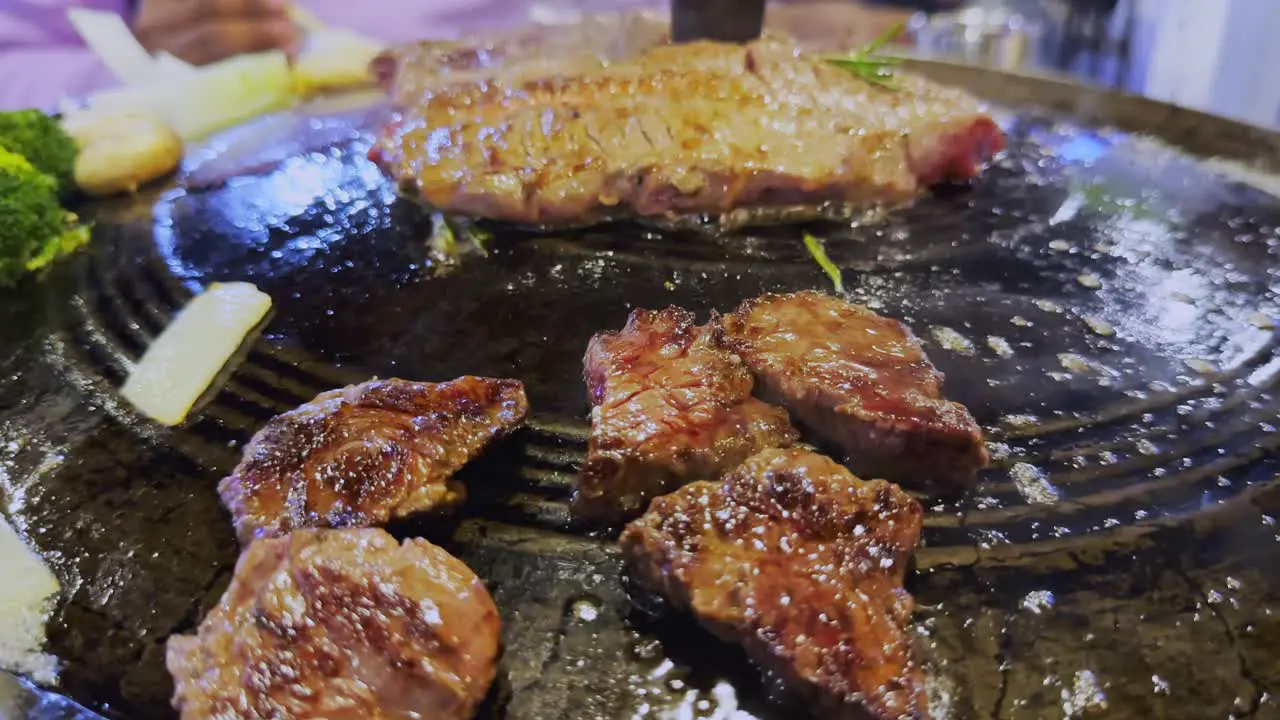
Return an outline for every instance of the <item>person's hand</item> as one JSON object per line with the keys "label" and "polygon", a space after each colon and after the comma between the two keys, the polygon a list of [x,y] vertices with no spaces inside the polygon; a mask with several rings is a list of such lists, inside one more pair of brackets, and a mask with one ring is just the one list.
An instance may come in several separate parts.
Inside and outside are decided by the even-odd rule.
{"label": "person's hand", "polygon": [[293,54],[299,41],[299,30],[289,16],[287,0],[141,0],[133,25],[133,30],[140,43],[151,53],[165,51],[185,61],[199,65],[211,63],[242,53],[281,49]]}

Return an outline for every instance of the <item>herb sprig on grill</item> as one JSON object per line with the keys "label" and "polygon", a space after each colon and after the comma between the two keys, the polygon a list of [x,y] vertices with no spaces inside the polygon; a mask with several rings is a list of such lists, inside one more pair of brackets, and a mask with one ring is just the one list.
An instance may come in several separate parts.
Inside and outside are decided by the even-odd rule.
{"label": "herb sprig on grill", "polygon": [[811,256],[832,282],[837,295],[843,295],[844,291],[841,269],[831,261],[825,250],[825,245],[823,240],[817,238],[806,231],[803,236],[803,243]]}
{"label": "herb sprig on grill", "polygon": [[822,57],[826,62],[846,70],[868,82],[890,89],[897,89],[897,83],[893,70],[903,62],[902,58],[880,55],[878,50],[903,32],[906,23],[898,23],[864,47],[848,55],[830,55]]}

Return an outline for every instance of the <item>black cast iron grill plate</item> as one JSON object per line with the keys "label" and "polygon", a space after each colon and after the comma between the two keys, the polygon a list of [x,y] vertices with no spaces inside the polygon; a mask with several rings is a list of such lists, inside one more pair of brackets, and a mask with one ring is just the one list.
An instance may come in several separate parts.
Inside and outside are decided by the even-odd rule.
{"label": "black cast iron grill plate", "polygon": [[[793,228],[711,236],[621,226],[557,236],[497,235],[489,257],[467,256],[447,272],[433,265],[424,245],[430,222],[415,204],[400,200],[364,158],[370,110],[312,111],[263,120],[224,139],[243,174],[225,168],[227,151],[187,169],[188,188],[155,198],[154,217],[136,205],[101,205],[93,245],[9,308],[7,373],[0,437],[8,514],[55,566],[67,592],[51,630],[51,649],[66,662],[62,689],[80,701],[122,718],[164,715],[169,687],[161,662],[165,637],[192,628],[225,587],[236,548],[213,486],[237,461],[240,447],[265,420],[328,389],[377,375],[439,380],[467,373],[519,377],[527,383],[535,415],[528,428],[465,473],[473,496],[457,525],[402,528],[447,544],[490,582],[505,616],[503,682],[486,713],[513,718],[625,717],[694,699],[723,706],[722,677],[765,717],[779,716],[753,687],[755,677],[732,652],[681,645],[686,625],[671,631],[630,616],[611,541],[572,527],[565,502],[588,435],[579,360],[591,331],[619,326],[630,308],[680,304],[704,314],[762,292],[825,286]],[[993,563],[1030,574],[1055,555],[1119,554],[1231,508],[1251,507],[1275,485],[1280,361],[1276,337],[1275,248],[1280,245],[1280,200],[1208,171],[1192,157],[1118,130],[1099,130],[1051,112],[1003,112],[1011,150],[973,187],[944,189],[912,206],[851,227],[813,226],[844,273],[853,299],[911,323],[948,379],[948,394],[970,406],[986,427],[996,459],[972,495],[955,501],[930,498],[917,592],[927,606]],[[194,291],[215,280],[254,281],[276,301],[276,316],[214,397],[182,429],[159,430],[114,399],[114,391],[141,352]],[[649,678],[672,657],[680,684]],[[956,696],[980,706],[981,687],[963,687]],[[1133,100],[1111,98],[1119,125]],[[925,612],[926,624],[962,618]],[[945,667],[947,651],[934,643],[934,662]],[[1018,93],[1014,83],[987,94]]]}

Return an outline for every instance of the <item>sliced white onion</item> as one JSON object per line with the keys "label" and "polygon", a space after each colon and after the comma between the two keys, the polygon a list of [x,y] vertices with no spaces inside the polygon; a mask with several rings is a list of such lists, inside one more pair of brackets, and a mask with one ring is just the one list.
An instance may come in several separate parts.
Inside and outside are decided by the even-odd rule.
{"label": "sliced white onion", "polygon": [[194,66],[164,51],[157,53],[154,57],[154,65],[159,76],[174,76],[189,73],[196,69]]}
{"label": "sliced white onion", "polygon": [[160,72],[155,80],[144,85],[109,89],[92,95],[87,102],[90,109],[116,112],[146,110],[162,118],[186,141],[194,140],[265,113],[285,107],[296,100],[293,75],[286,54],[278,50],[237,56],[186,72],[170,70]]}
{"label": "sliced white onion", "polygon": [[383,45],[354,31],[343,28],[327,28],[310,31],[306,45],[294,63],[293,70],[299,91],[309,93],[331,90],[344,90],[374,85],[374,79],[369,68],[375,57],[384,49]]}
{"label": "sliced white onion", "polygon": [[215,283],[190,301],[148,348],[128,377],[120,394],[141,412],[161,424],[173,426],[183,422],[193,406],[254,328],[258,326],[271,307],[271,298],[248,282]]}
{"label": "sliced white onion", "polygon": [[291,3],[288,9],[289,16],[293,23],[303,30],[309,33],[320,32],[328,29],[329,25],[308,10]]}
{"label": "sliced white onion", "polygon": [[56,659],[42,653],[45,637],[45,624],[51,609],[52,600],[60,590],[58,581],[39,556],[30,550],[10,526],[0,517],[0,576],[5,579],[0,585],[0,668],[27,675],[37,682],[48,683],[53,681],[56,668]]}
{"label": "sliced white onion", "polygon": [[67,18],[86,44],[123,83],[134,85],[150,82],[155,76],[155,60],[138,41],[120,15],[112,12],[73,7],[67,11]]}

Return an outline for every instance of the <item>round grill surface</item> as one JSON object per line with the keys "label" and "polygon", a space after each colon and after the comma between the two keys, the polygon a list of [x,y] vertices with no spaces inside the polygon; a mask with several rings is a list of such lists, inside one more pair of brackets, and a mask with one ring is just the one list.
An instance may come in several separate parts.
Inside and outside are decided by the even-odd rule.
{"label": "round grill surface", "polygon": [[[744,661],[678,619],[653,620],[630,611],[611,541],[572,528],[565,500],[588,433],[580,358],[592,332],[619,327],[632,308],[679,304],[705,315],[766,291],[830,287],[793,228],[714,236],[619,227],[549,236],[497,232],[486,249],[442,266],[429,255],[430,216],[396,192],[364,157],[379,110],[327,104],[256,122],[217,139],[191,157],[183,189],[89,211],[98,223],[90,250],[0,307],[0,358],[8,379],[0,393],[0,487],[13,523],[50,559],[67,590],[51,627],[51,650],[65,663],[59,690],[100,712],[123,717],[165,716],[169,686],[162,664],[165,637],[192,629],[225,587],[237,549],[214,489],[254,428],[325,389],[379,375],[438,381],[467,373],[524,379],[536,417],[527,431],[469,472],[474,497],[459,522],[423,530],[446,543],[491,583],[504,614],[506,654],[488,717],[785,717]],[[966,404],[986,429],[994,461],[972,494],[952,502],[927,497],[926,546],[916,560],[921,642],[931,662],[940,717],[1057,717],[1090,711],[1165,717],[1276,716],[1275,599],[1277,472],[1280,199],[1196,154],[1236,156],[1252,136],[1261,163],[1280,169],[1280,142],[1266,133],[1149,103],[949,65],[924,68],[994,99],[1009,151],[972,187],[942,189],[911,207],[849,226],[814,225],[853,300],[911,325],[946,378],[947,396]],[[265,335],[185,429],[161,431],[143,422],[113,396],[130,365],[193,291],[218,280],[250,280],[273,297],[276,309]],[[1144,106],[1163,113],[1141,125]]]}

